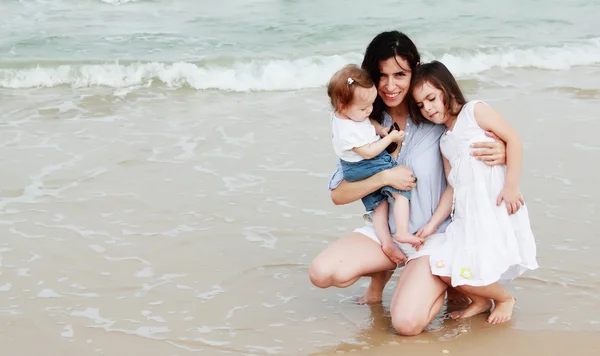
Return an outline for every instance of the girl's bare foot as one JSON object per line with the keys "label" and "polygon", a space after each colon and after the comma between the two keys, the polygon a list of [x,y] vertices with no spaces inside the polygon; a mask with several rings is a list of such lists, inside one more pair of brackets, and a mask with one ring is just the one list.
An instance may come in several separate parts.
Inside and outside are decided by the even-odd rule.
{"label": "girl's bare foot", "polygon": [[387,271],[375,274],[371,276],[371,282],[367,290],[363,296],[358,299],[357,303],[361,305],[369,305],[378,303],[382,302],[382,295],[386,284],[394,273],[393,269],[392,271]]}
{"label": "girl's bare foot", "polygon": [[474,297],[471,304],[466,308],[462,310],[451,313],[450,316],[453,319],[464,319],[483,313],[488,312],[492,307],[492,302],[489,298],[484,298]]}
{"label": "girl's bare foot", "polygon": [[502,301],[495,301],[495,307],[493,311],[487,320],[488,323],[493,324],[497,324],[506,322],[511,320],[512,314],[516,300],[512,295],[509,299]]}

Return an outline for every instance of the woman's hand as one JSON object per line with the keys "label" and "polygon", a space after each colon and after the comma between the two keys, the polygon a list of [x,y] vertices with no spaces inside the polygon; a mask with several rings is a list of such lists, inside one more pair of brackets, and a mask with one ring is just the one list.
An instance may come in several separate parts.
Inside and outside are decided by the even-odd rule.
{"label": "woman's hand", "polygon": [[391,244],[382,245],[382,250],[387,257],[393,262],[397,264],[399,264],[403,263],[407,261],[407,257],[406,256],[394,243],[389,243]]}
{"label": "woman's hand", "polygon": [[382,171],[381,173],[384,174],[384,186],[390,186],[397,189],[402,190],[410,190],[416,186],[417,178],[413,174],[412,170],[405,166],[400,165],[393,168]]}
{"label": "woman's hand", "polygon": [[496,141],[492,142],[478,142],[471,145],[471,147],[477,149],[472,151],[472,156],[490,166],[501,165],[506,164],[506,144],[501,140],[491,131],[486,131],[486,136],[493,138]]}

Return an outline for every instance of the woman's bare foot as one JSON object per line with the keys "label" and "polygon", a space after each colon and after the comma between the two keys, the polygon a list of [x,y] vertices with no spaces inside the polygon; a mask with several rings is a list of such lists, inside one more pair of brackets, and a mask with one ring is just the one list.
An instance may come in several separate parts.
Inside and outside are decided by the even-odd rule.
{"label": "woman's bare foot", "polygon": [[512,314],[516,300],[512,295],[511,298],[503,301],[495,301],[495,307],[493,311],[487,320],[488,323],[493,324],[497,324],[506,322],[511,320]]}
{"label": "woman's bare foot", "polygon": [[488,312],[492,307],[492,301],[487,298],[481,298],[477,297],[472,299],[472,303],[466,308],[460,311],[453,312],[449,315],[453,319],[464,319],[483,313]]}
{"label": "woman's bare foot", "polygon": [[393,275],[394,271],[387,271],[371,275],[371,281],[367,290],[363,296],[358,299],[357,303],[361,305],[369,305],[378,303],[382,302],[382,295],[386,284]]}
{"label": "woman's bare foot", "polygon": [[447,292],[447,303],[450,305],[466,305],[470,303],[471,301],[468,297],[452,287],[448,287]]}

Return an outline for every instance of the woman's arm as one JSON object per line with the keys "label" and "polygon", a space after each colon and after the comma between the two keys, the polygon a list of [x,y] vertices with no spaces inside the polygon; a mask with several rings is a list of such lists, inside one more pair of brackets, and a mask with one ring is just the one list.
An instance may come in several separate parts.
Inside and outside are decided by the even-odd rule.
{"label": "woman's arm", "polygon": [[502,165],[506,163],[506,143],[499,138],[494,132],[490,131],[486,131],[485,135],[492,138],[496,141],[492,142],[482,142],[474,143],[470,146],[475,149],[471,154],[477,159],[482,161],[486,164],[490,166]]}
{"label": "woman's arm", "polygon": [[416,180],[411,170],[405,166],[396,166],[396,167],[382,171],[366,179],[350,183],[344,180],[334,189],[331,192],[331,197],[334,204],[338,205],[342,205],[354,202],[379,189],[385,186],[389,186],[401,190],[411,190],[416,184]]}

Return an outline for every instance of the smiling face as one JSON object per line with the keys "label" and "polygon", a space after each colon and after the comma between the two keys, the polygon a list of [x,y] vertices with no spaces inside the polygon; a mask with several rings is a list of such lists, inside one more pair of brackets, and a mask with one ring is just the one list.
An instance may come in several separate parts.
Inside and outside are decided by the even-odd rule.
{"label": "smiling face", "polygon": [[412,91],[412,94],[421,113],[426,119],[436,124],[448,124],[448,121],[451,115],[447,115],[447,112],[445,104],[444,92],[441,90],[433,86],[429,81],[426,81],[421,84],[415,86]]}
{"label": "smiling face", "polygon": [[345,115],[345,116],[354,121],[363,121],[368,119],[373,109],[373,103],[375,100],[377,95],[377,91],[374,86],[370,87],[371,88],[356,87],[354,91],[353,99],[345,108],[341,110],[341,114]]}
{"label": "smiling face", "polygon": [[382,99],[386,106],[391,108],[396,107],[402,104],[409,90],[412,72],[411,72],[409,64],[405,59],[399,56],[396,56],[379,62],[379,66],[380,76],[377,90],[379,95]]}

